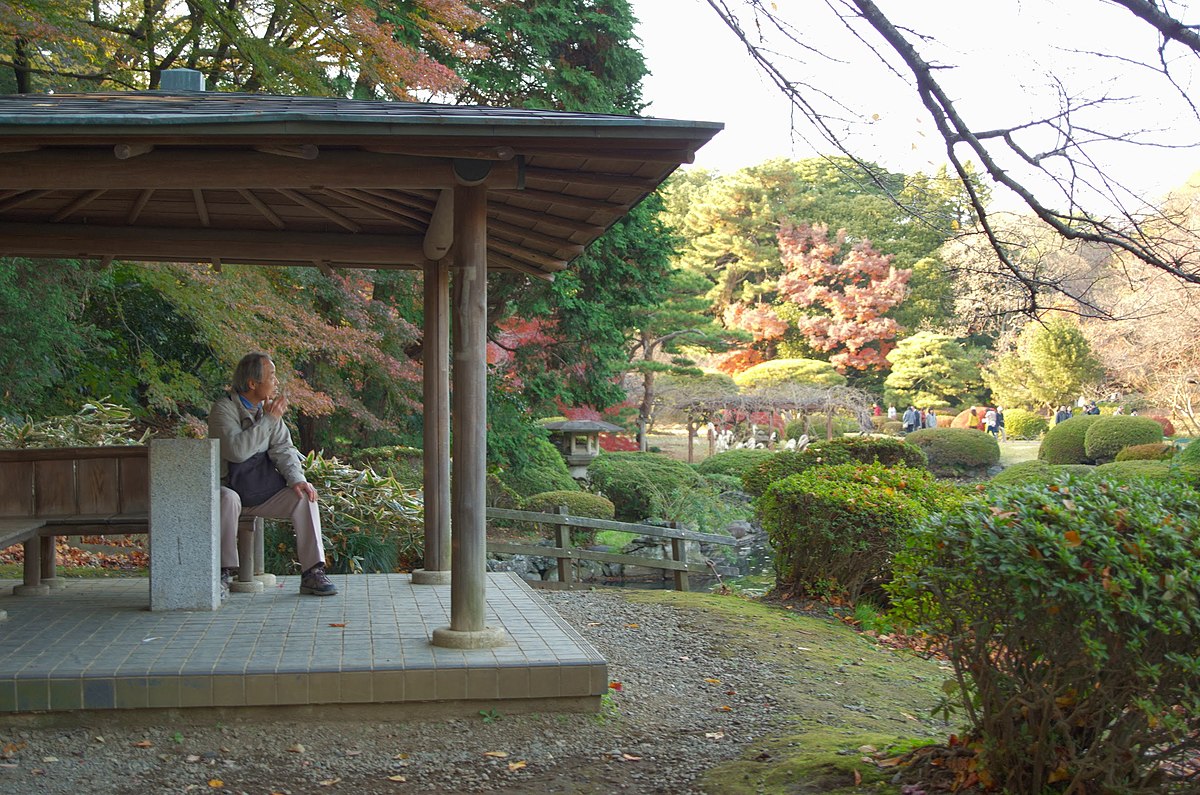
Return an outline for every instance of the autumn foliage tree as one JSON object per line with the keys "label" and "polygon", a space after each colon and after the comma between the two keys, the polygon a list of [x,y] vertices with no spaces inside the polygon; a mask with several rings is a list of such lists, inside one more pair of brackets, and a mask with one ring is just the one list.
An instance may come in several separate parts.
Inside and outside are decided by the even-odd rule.
{"label": "autumn foliage tree", "polygon": [[830,354],[829,359],[839,370],[886,369],[888,353],[898,332],[897,322],[884,315],[905,297],[910,270],[894,268],[890,256],[880,254],[866,239],[850,245],[843,229],[831,240],[826,226],[784,222],[779,233],[780,256],[785,270],[777,285],[780,300],[794,304],[802,310],[796,324],[806,341],[816,351]]}

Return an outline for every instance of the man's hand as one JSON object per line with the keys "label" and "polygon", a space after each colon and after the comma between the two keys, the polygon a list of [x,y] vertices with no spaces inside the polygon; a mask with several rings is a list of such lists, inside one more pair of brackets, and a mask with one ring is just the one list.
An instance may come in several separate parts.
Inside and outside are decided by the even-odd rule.
{"label": "man's hand", "polygon": [[301,482],[295,484],[291,487],[298,496],[306,496],[309,502],[317,502],[317,494],[315,489],[309,482]]}
{"label": "man's hand", "polygon": [[282,394],[274,398],[266,400],[263,407],[264,413],[271,415],[277,418],[281,418],[287,409],[288,403],[286,395]]}

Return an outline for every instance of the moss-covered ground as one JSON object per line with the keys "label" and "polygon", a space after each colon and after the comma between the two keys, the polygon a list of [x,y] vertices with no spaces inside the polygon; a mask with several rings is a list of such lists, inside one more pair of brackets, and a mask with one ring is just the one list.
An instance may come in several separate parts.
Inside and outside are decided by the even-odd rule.
{"label": "moss-covered ground", "polygon": [[773,694],[787,715],[787,729],[759,740],[742,758],[707,770],[700,782],[706,792],[731,794],[900,792],[890,781],[894,771],[878,767],[871,749],[891,757],[918,746],[943,741],[952,728],[931,714],[942,694],[941,685],[951,674],[946,666],[891,647],[833,617],[805,612],[792,606],[712,594],[649,591],[628,593],[628,599],[655,601],[691,614],[682,620],[702,631],[706,625],[723,636],[723,654],[733,657],[752,656],[771,665],[781,672]]}

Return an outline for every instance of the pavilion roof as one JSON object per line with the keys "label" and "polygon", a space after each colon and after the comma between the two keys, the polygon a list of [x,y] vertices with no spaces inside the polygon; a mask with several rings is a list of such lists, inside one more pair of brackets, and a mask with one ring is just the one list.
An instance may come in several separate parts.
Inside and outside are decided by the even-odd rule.
{"label": "pavilion roof", "polygon": [[317,266],[321,267],[418,268],[444,255],[449,218],[446,196],[455,185],[482,184],[488,187],[488,267],[548,277],[564,267],[723,128],[717,123],[540,110],[204,92],[137,91],[109,93],[0,96],[0,255]]}

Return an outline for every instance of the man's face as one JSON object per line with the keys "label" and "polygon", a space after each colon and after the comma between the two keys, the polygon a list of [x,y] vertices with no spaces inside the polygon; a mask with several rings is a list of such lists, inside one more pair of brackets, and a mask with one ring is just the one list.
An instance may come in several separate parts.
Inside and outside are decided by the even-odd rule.
{"label": "man's face", "polygon": [[250,389],[246,396],[251,403],[259,403],[274,396],[277,389],[276,368],[272,360],[266,359],[263,362],[263,377],[261,381],[251,379],[249,383]]}

